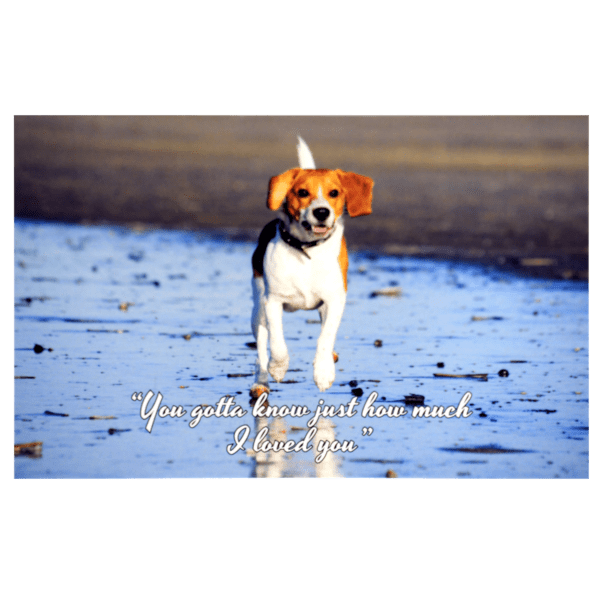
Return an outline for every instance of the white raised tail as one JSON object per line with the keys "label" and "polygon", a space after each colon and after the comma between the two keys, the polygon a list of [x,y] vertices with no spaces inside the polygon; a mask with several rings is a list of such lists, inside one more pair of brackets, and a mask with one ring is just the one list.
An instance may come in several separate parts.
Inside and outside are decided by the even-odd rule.
{"label": "white raised tail", "polygon": [[311,152],[308,146],[304,140],[298,135],[298,143],[297,148],[299,164],[300,168],[305,169],[316,169],[315,163]]}

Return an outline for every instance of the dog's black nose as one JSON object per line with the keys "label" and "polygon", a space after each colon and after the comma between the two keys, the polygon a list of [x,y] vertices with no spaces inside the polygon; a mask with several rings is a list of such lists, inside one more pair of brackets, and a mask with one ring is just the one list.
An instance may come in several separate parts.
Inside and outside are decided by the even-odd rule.
{"label": "dog's black nose", "polygon": [[325,221],[328,217],[330,213],[330,210],[326,208],[320,207],[322,208],[317,208],[313,210],[313,213],[316,219],[320,221]]}

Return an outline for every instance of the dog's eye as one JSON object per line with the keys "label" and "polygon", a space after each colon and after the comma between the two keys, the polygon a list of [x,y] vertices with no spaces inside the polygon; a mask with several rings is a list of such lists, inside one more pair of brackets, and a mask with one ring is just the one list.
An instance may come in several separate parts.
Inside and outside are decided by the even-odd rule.
{"label": "dog's eye", "polygon": [[305,197],[309,196],[309,194],[308,190],[302,188],[298,190],[297,195],[300,197]]}
{"label": "dog's eye", "polygon": [[329,191],[329,196],[333,198],[337,197],[339,195],[339,191],[336,189]]}

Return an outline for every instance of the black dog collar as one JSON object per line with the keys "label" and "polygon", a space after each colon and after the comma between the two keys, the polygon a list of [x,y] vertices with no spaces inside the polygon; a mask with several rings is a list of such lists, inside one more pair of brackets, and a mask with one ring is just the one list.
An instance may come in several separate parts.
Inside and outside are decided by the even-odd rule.
{"label": "black dog collar", "polygon": [[310,259],[310,255],[305,250],[305,248],[314,247],[326,241],[331,237],[332,233],[331,233],[325,238],[316,240],[309,242],[304,242],[292,236],[290,232],[286,230],[283,220],[279,220],[279,229],[280,235],[283,241],[303,254]]}

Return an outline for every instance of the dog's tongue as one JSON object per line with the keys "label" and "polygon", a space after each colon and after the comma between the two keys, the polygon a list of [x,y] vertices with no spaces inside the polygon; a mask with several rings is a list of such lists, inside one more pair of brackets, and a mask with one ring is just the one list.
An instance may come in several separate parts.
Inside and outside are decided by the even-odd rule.
{"label": "dog's tongue", "polygon": [[313,231],[317,234],[323,234],[327,232],[328,230],[328,228],[323,226],[314,226]]}

